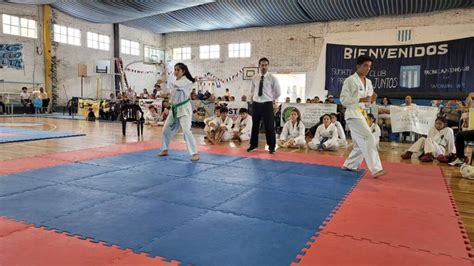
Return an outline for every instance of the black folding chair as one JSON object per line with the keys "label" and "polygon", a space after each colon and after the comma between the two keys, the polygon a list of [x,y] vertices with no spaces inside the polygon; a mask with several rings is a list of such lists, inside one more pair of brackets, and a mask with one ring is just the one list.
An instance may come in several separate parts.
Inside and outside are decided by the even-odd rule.
{"label": "black folding chair", "polygon": [[122,105],[121,109],[122,121],[122,132],[125,137],[126,133],[126,123],[129,122],[135,122],[137,125],[137,132],[138,136],[143,135],[144,119],[144,114],[142,110],[139,105],[135,104],[128,104],[126,105]]}

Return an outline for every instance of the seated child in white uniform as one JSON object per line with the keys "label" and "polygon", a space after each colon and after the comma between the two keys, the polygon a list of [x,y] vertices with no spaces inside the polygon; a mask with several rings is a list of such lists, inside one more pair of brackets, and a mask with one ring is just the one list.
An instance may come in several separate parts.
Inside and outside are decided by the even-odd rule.
{"label": "seated child in white uniform", "polygon": [[291,111],[290,118],[285,124],[280,135],[280,138],[278,142],[278,145],[283,148],[298,148],[306,146],[305,133],[305,126],[301,120],[301,116],[299,110],[295,109]]}
{"label": "seated child in white uniform", "polygon": [[374,136],[376,143],[377,148],[379,148],[380,139],[381,135],[381,130],[373,114],[367,114],[369,127],[371,130],[373,136],[374,134]]}
{"label": "seated child in white uniform", "polygon": [[205,124],[204,130],[206,134],[206,139],[209,139],[209,135],[211,131],[210,124],[213,121],[218,117],[220,116],[220,106],[216,106],[214,111],[214,115],[210,117],[204,119],[203,121]]}
{"label": "seated child in white uniform", "polygon": [[430,130],[427,137],[422,137],[415,142],[405,153],[401,155],[402,159],[410,159],[413,153],[421,152],[422,156],[418,159],[423,162],[432,162],[435,157],[441,162],[445,162],[445,157],[450,156],[452,157],[456,152],[454,134],[453,130],[447,126],[447,122],[446,118],[442,117],[437,117],[435,121],[435,126],[432,128]]}
{"label": "seated child in white uniform", "polygon": [[337,130],[338,136],[338,142],[339,146],[347,146],[347,142],[345,132],[343,128],[341,123],[338,121],[337,120],[337,114],[333,113],[331,113],[331,123],[334,124]]}
{"label": "seated child in white uniform", "polygon": [[328,150],[332,151],[337,150],[339,146],[338,133],[337,129],[335,125],[331,123],[331,117],[328,113],[322,116],[323,123],[317,128],[314,138],[308,144],[309,148],[315,150]]}
{"label": "seated child in white uniform", "polygon": [[144,116],[146,126],[147,125],[157,125],[161,118],[161,117],[157,112],[156,107],[152,105],[150,105]]}
{"label": "seated child in white uniform", "polygon": [[228,107],[221,107],[220,112],[220,116],[216,118],[208,124],[211,130],[208,139],[212,144],[218,144],[222,141],[229,141],[233,136],[232,130],[233,122],[232,118],[228,116]]}
{"label": "seated child in white uniform", "polygon": [[236,121],[235,120],[233,131],[234,133],[232,138],[240,141],[246,141],[250,139],[253,122],[252,121],[252,117],[248,114],[248,110],[245,108],[240,108],[239,112],[239,116]]}

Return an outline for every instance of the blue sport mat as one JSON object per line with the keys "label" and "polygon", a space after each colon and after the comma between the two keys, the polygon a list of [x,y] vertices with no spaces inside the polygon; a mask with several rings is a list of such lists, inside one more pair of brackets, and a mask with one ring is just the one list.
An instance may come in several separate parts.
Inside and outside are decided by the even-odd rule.
{"label": "blue sport mat", "polygon": [[190,162],[188,152],[171,150],[169,157],[157,157],[158,149],[115,156],[0,176],[0,215],[104,242],[133,250],[197,265],[287,265],[296,260],[296,256],[317,231],[319,227],[341,200],[357,183],[363,173],[343,171],[338,168],[318,165],[201,153],[202,161]]}
{"label": "blue sport mat", "polygon": [[4,143],[17,142],[37,140],[57,138],[61,138],[81,136],[85,136],[85,134],[79,133],[67,132],[53,131],[33,130],[21,128],[0,127],[0,143]]}

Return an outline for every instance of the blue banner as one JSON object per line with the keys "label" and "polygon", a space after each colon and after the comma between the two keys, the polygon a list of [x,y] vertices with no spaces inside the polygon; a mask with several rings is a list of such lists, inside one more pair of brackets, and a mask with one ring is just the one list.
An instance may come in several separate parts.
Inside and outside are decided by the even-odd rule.
{"label": "blue banner", "polygon": [[326,61],[326,89],[333,95],[339,95],[344,81],[349,76],[355,72],[356,58],[361,55],[368,55],[375,59],[374,64],[368,76],[371,80],[375,90],[380,96],[399,97],[410,95],[420,98],[436,98],[463,97],[474,90],[474,74],[473,70],[474,52],[474,37],[441,42],[420,44],[393,46],[362,46],[327,44]]}
{"label": "blue banner", "polygon": [[23,45],[21,44],[0,44],[0,66],[10,68],[19,69],[23,69],[24,67],[22,51]]}

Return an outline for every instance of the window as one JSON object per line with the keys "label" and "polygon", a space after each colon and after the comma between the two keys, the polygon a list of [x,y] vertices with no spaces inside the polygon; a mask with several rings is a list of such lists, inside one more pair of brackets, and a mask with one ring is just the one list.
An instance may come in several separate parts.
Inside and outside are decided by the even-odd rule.
{"label": "window", "polygon": [[37,38],[36,25],[36,21],[34,20],[29,19],[25,18],[20,18],[16,16],[12,16],[5,14],[4,13],[2,17],[3,25],[3,33],[6,34],[17,35],[25,37],[36,38]]}
{"label": "window", "polygon": [[157,62],[160,60],[160,53],[161,55],[161,60],[163,55],[163,52],[161,51],[157,48],[151,46],[145,45],[144,46],[144,62],[156,63]]}
{"label": "window", "polygon": [[232,58],[239,58],[250,57],[251,53],[251,48],[250,43],[232,43],[234,44],[229,44],[229,57]]}
{"label": "window", "polygon": [[103,50],[108,51],[110,48],[110,40],[109,36],[97,34],[98,33],[88,32],[87,33],[87,46],[90,48]]}
{"label": "window", "polygon": [[53,27],[54,35],[54,40],[55,42],[64,43],[72,45],[81,46],[81,33],[79,29],[54,24],[54,29]]}
{"label": "window", "polygon": [[220,46],[218,45],[206,45],[204,46],[200,46],[200,59],[218,59],[220,56]]}
{"label": "window", "polygon": [[124,39],[121,39],[121,53],[126,54],[136,55],[138,56],[140,55],[139,46],[140,46],[138,42],[136,42]]}
{"label": "window", "polygon": [[174,48],[173,51],[173,59],[176,60],[187,60],[191,59],[191,48],[189,47],[184,47],[182,48]]}

